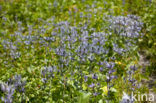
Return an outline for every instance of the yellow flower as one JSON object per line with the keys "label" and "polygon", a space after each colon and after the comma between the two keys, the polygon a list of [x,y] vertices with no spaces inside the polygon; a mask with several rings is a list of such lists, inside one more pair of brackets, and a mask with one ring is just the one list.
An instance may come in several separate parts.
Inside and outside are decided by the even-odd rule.
{"label": "yellow flower", "polygon": [[121,65],[121,62],[119,61],[115,61],[115,63]]}
{"label": "yellow flower", "polygon": [[107,95],[108,91],[107,86],[105,86],[99,89],[103,89],[101,90],[103,91],[102,96]]}

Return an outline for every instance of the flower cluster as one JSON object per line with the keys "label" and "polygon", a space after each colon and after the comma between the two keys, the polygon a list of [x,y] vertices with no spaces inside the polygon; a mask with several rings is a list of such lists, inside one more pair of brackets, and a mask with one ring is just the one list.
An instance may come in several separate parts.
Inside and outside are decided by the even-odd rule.
{"label": "flower cluster", "polygon": [[115,67],[115,63],[110,63],[106,62],[106,67],[108,70],[107,69],[108,73],[106,75],[106,79],[108,91],[108,97],[110,94],[109,95],[111,87],[113,87],[114,84],[112,84],[112,80],[117,78],[117,76],[112,74],[115,72],[114,65]]}
{"label": "flower cluster", "polygon": [[54,77],[54,73],[53,73],[56,69],[56,67],[54,66],[47,66],[49,67],[44,67],[43,71],[42,69],[41,72],[42,78],[42,82],[46,84],[48,80],[49,79]]}
{"label": "flower cluster", "polygon": [[1,100],[6,103],[12,103],[13,101],[13,95],[15,91],[15,90],[14,86],[10,85],[9,85],[6,83],[7,84],[3,83],[1,85],[1,89],[4,93],[4,97],[1,97]]}
{"label": "flower cluster", "polygon": [[[2,56],[7,58],[5,62],[10,62],[11,66],[16,66],[16,63],[12,63],[12,61],[21,61],[25,64],[25,61],[33,61],[32,65],[39,66],[39,68],[44,67],[40,70],[41,72],[40,79],[42,84],[36,84],[39,85],[44,85],[44,89],[49,86],[49,81],[50,81],[50,88],[55,88],[51,86],[51,85],[55,84],[60,86],[57,87],[62,90],[68,89],[70,87],[76,88],[76,90],[83,90],[89,92],[94,96],[104,94],[99,89],[106,86],[108,91],[107,96],[110,97],[111,88],[115,87],[114,79],[117,79],[116,73],[117,69],[116,70],[115,60],[119,60],[125,55],[127,56],[131,50],[133,50],[136,40],[140,35],[142,24],[139,20],[139,17],[133,15],[123,16],[112,16],[104,15],[102,20],[103,24],[108,24],[101,27],[97,28],[91,25],[92,18],[96,17],[97,10],[101,10],[100,8],[96,9],[93,9],[96,5],[88,6],[86,10],[87,14],[82,11],[79,15],[81,19],[86,19],[86,21],[79,21],[75,24],[68,20],[64,21],[56,22],[54,17],[44,20],[39,17],[38,22],[42,25],[27,25],[26,27],[22,27],[22,22],[18,21],[17,24],[17,30],[13,33],[9,35],[9,38],[2,40],[3,51],[5,51]],[[26,83],[22,81],[21,75],[17,75],[7,83],[9,83],[13,86],[16,91],[23,93],[25,92],[25,87]],[[131,78],[131,73],[129,73],[129,80],[134,86],[136,81]],[[55,77],[61,81],[57,83],[52,83],[57,81],[55,81]],[[54,5],[56,8],[58,4],[57,4],[56,0]],[[26,57],[26,60],[21,60],[22,57]],[[73,12],[78,12],[76,7]],[[92,9],[95,15],[91,15]],[[64,91],[62,91],[61,95],[64,96]],[[131,67],[133,71],[135,67]],[[54,66],[48,66],[50,65],[56,65]],[[12,91],[10,94],[13,95]]]}
{"label": "flower cluster", "polygon": [[134,80],[134,76],[135,72],[138,68],[137,69],[136,65],[133,65],[129,67],[131,68],[127,71],[128,75],[128,80],[129,82],[132,86],[131,90],[134,91],[135,89],[136,88],[133,88],[137,86],[137,82],[135,78]]}
{"label": "flower cluster", "polygon": [[16,75],[12,78],[14,79],[10,79],[6,82],[8,83],[2,83],[1,85],[1,89],[4,93],[4,97],[0,97],[2,98],[0,99],[6,103],[12,103],[13,101],[13,96],[16,90],[16,92],[24,93],[25,91],[25,89],[26,81],[22,81],[21,75]]}
{"label": "flower cluster", "polygon": [[109,20],[111,23],[110,29],[113,31],[114,31],[115,34],[128,37],[135,38],[140,36],[140,32],[143,25],[143,24],[144,23],[140,22],[140,18],[137,16],[131,15],[126,16],[128,17],[121,16],[113,17]]}

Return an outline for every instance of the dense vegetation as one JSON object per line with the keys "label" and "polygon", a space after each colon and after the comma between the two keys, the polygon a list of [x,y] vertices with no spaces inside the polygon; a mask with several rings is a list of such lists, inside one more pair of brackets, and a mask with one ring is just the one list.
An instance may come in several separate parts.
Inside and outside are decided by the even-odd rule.
{"label": "dense vegetation", "polygon": [[[141,82],[156,73],[156,6],[156,2],[151,0],[72,0],[5,0],[0,2],[0,88],[0,95],[1,99],[0,102],[9,103],[120,103],[118,102],[127,103],[132,103],[135,101],[130,98],[130,102],[126,102],[125,94],[130,97],[132,92],[137,93],[148,93],[150,88]],[[140,53],[143,53],[149,63],[146,69],[146,73],[142,73],[143,65],[139,65],[140,59]]]}

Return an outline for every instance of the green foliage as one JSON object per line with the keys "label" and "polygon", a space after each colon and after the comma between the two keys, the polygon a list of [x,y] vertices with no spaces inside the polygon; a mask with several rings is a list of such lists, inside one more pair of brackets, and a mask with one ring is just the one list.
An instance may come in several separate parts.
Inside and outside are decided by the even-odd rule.
{"label": "green foliage", "polygon": [[78,103],[88,103],[90,98],[91,93],[88,93],[80,92],[80,97],[78,99]]}

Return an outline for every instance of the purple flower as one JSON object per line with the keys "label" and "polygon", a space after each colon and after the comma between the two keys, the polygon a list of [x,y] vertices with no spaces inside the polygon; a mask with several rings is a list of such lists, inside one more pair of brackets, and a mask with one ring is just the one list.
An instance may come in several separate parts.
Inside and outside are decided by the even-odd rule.
{"label": "purple flower", "polygon": [[84,81],[87,82],[88,80],[88,76],[84,76]]}
{"label": "purple flower", "polygon": [[99,94],[96,92],[92,94],[95,96],[97,96]]}
{"label": "purple flower", "polygon": [[111,71],[110,69],[108,73],[111,74],[116,71],[113,69]]}
{"label": "purple flower", "polygon": [[110,80],[115,79],[118,77],[116,76],[114,76],[114,75],[110,77],[112,79]]}
{"label": "purple flower", "polygon": [[106,76],[106,81],[109,82],[110,82],[110,77],[108,76]]}
{"label": "purple flower", "polygon": [[4,93],[5,91],[5,97],[1,97],[1,100],[6,103],[12,103],[12,100],[15,89],[12,85],[2,84],[1,83],[1,88]]}
{"label": "purple flower", "polygon": [[93,83],[90,85],[89,86],[90,88],[94,88],[95,84]]}
{"label": "purple flower", "polygon": [[4,93],[6,91],[6,87],[5,84],[1,84],[1,89]]}
{"label": "purple flower", "polygon": [[122,3],[124,7],[125,5],[125,0],[122,0]]}
{"label": "purple flower", "polygon": [[115,66],[114,63],[110,63],[106,62],[106,67],[109,69],[111,69]]}
{"label": "purple flower", "polygon": [[100,67],[99,71],[101,72],[105,71],[103,69],[103,67]]}
{"label": "purple flower", "polygon": [[92,77],[94,79],[98,79],[98,76],[95,74],[93,74]]}
{"label": "purple flower", "polygon": [[26,81],[22,81],[22,79],[21,75],[15,75],[14,78],[13,86],[14,86],[16,90],[20,92],[24,92],[25,84],[26,86]]}
{"label": "purple flower", "polygon": [[84,17],[83,16],[83,12],[80,12],[80,18]]}
{"label": "purple flower", "polygon": [[46,66],[42,71],[41,69],[41,74],[44,78],[47,72]]}
{"label": "purple flower", "polygon": [[100,83],[97,83],[98,86],[100,86]]}
{"label": "purple flower", "polygon": [[48,68],[48,72],[52,73],[53,72],[53,68],[50,66],[48,67],[46,68]]}
{"label": "purple flower", "polygon": [[21,79],[21,75],[16,75],[14,76],[15,80],[20,81]]}
{"label": "purple flower", "polygon": [[138,68],[134,65],[133,65],[129,67],[131,68],[130,69],[134,71],[136,71]]}

